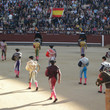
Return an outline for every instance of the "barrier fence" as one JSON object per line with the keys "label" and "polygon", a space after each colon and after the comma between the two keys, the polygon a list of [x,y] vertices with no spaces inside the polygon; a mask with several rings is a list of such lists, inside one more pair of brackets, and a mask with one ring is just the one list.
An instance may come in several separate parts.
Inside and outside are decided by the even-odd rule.
{"label": "barrier fence", "polygon": [[[69,34],[75,35],[80,33],[80,30],[74,29],[57,29],[59,28],[51,29],[47,29],[49,28],[45,29],[41,28],[39,29],[41,33],[52,34],[64,34],[71,35]],[[0,28],[0,33],[3,34],[23,34],[32,33],[30,34],[35,33],[36,33],[35,29],[31,28],[33,29],[23,30],[6,29]],[[84,32],[87,34],[102,35],[104,34],[105,35],[110,35],[110,29],[108,30],[100,30],[96,31],[88,30]]]}
{"label": "barrier fence", "polygon": [[[78,42],[79,35],[77,34],[71,34],[67,35],[69,34],[63,34],[65,33],[60,34],[48,33],[50,34],[46,33],[41,33],[43,37],[43,42]],[[17,33],[11,34],[13,33],[9,34],[2,34],[4,33],[0,34],[0,41],[4,39],[7,41],[16,42],[33,42],[34,40],[35,33],[27,33],[23,34]],[[102,35],[88,34],[87,35],[87,43],[101,43],[102,45]],[[110,35],[104,35],[104,39],[103,37],[104,41],[103,39],[104,46],[107,45],[109,45],[110,43]]]}

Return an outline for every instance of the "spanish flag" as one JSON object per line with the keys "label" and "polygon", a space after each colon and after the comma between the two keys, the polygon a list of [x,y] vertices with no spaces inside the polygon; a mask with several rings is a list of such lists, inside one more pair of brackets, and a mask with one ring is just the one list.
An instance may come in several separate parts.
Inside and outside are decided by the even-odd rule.
{"label": "spanish flag", "polygon": [[52,17],[61,17],[63,15],[64,9],[65,8],[53,8],[52,13]]}

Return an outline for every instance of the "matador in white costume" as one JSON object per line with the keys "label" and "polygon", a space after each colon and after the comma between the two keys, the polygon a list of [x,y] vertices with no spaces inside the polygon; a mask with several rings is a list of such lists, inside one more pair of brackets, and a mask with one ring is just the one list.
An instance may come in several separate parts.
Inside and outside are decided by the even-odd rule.
{"label": "matador in white costume", "polygon": [[29,85],[28,89],[31,89],[32,80],[33,80],[36,86],[36,92],[38,89],[38,83],[36,79],[35,80],[36,75],[39,71],[40,70],[40,66],[37,61],[32,60],[35,58],[32,56],[30,56],[29,58],[29,62],[28,60],[26,67],[26,70],[29,71]]}

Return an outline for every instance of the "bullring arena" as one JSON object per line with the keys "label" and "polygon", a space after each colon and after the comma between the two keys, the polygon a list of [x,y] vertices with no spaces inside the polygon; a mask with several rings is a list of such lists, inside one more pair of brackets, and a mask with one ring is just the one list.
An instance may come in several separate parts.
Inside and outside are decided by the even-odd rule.
{"label": "bullring arena", "polygon": [[[5,61],[1,61],[0,59],[0,110],[104,110],[105,108],[105,96],[102,92],[101,94],[97,92],[99,89],[95,84],[97,78],[99,73],[99,68],[102,61],[101,57],[105,54],[108,49],[109,48],[101,47],[88,47],[86,51],[86,55],[89,59],[90,61],[90,65],[88,66],[87,77],[87,85],[80,85],[78,84],[79,80],[79,72],[78,61],[80,57],[80,48],[77,46],[55,46],[55,48],[57,52],[57,60],[56,64],[60,67],[62,73],[62,77],[61,84],[57,83],[56,87],[56,91],[58,99],[58,101],[54,104],[53,105],[52,100],[46,100],[48,99],[50,95],[50,91],[47,77],[45,77],[45,72],[46,68],[48,65],[48,59],[45,55],[46,52],[49,47],[47,46],[42,46],[40,51],[40,55],[39,62],[41,67],[40,71],[37,76],[37,78],[39,85],[39,89],[36,93],[34,83],[33,83],[31,91],[27,89],[28,85],[28,81],[29,73],[25,70],[26,62],[27,62],[30,55],[34,55],[34,50],[32,46],[33,45],[29,46],[8,46],[7,53],[7,60]],[[23,55],[22,60],[21,70],[20,74],[20,78],[15,78],[15,76],[13,68],[14,63],[11,59],[12,55],[15,51],[15,48],[20,48],[21,51]],[[105,88],[103,84],[103,93],[105,90]]]}
{"label": "bullring arena", "polygon": [[[96,82],[99,75],[99,69],[101,65],[102,61],[102,56],[104,56],[110,47],[110,0],[0,0],[0,110],[110,110],[110,87],[109,83],[110,79],[108,78],[109,74],[105,72],[107,77],[106,77],[102,78]],[[45,76],[45,72],[49,60],[46,56],[50,57],[46,53],[49,48],[50,43],[54,45],[57,52],[56,64],[60,69],[62,74],[61,77],[61,84],[56,84],[56,89],[54,92],[54,86],[56,79],[56,70],[54,73],[55,66],[50,66],[46,72],[49,77],[54,74],[54,77],[50,78],[49,81],[51,81],[51,92],[49,86],[48,77]],[[80,72],[80,68],[78,67],[78,63],[80,67],[81,61],[79,64],[78,62],[81,57],[80,53],[80,49],[79,45],[83,47],[81,52],[84,53],[84,46],[86,46],[86,41],[88,47],[86,51],[86,56],[89,60],[90,63],[87,70],[87,79],[85,75],[85,83],[83,78],[83,84],[81,83]],[[31,68],[29,64],[29,55],[32,60],[35,55],[34,61],[39,59],[40,69],[39,73],[37,75],[37,82],[35,79],[35,66],[38,66],[37,63],[31,60]],[[15,62],[12,60],[12,56],[15,52],[15,48],[17,52],[22,52],[21,66],[19,75],[20,55],[16,59],[16,65],[15,69],[14,66]],[[106,83],[106,89],[103,83],[103,91],[102,93],[98,93],[99,87],[96,86],[100,80],[104,80],[108,81]],[[6,59],[5,52],[6,47],[5,40],[8,45],[7,52],[7,59],[3,61],[3,53]],[[84,62],[82,62],[84,66],[82,69],[85,73],[86,69]],[[33,78],[34,80],[31,88],[31,78]],[[39,54],[39,52],[40,43],[42,44],[41,49]],[[55,53],[54,49],[50,51],[54,53],[54,59],[55,57]],[[32,44],[35,40],[37,43]],[[36,48],[36,57],[35,52],[34,48]],[[108,62],[106,66],[110,66]],[[56,99],[55,91],[56,91],[57,97]],[[55,99],[51,99],[53,95]],[[83,60],[88,61],[86,58]],[[86,83],[86,78],[87,80],[87,86]],[[53,72],[48,72],[49,70]],[[81,55],[84,56],[84,54]],[[60,82],[60,80],[57,81]]]}

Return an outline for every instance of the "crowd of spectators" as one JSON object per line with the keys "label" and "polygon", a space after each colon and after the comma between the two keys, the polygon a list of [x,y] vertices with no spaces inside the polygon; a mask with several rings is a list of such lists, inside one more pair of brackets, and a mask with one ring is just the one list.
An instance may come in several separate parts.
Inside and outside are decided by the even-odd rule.
{"label": "crowd of spectators", "polygon": [[[7,33],[13,33],[13,32],[17,33],[21,33],[34,32],[35,28],[36,27],[37,27],[39,31],[46,32],[51,33],[49,32],[54,32],[56,33],[65,31],[66,32],[71,32],[84,31],[87,33],[92,33],[96,34],[99,32],[103,32],[110,33],[110,0],[0,0],[0,28],[3,28],[3,30],[8,30]],[[50,17],[52,8],[64,8],[64,12],[62,17],[60,18],[54,18]]]}

